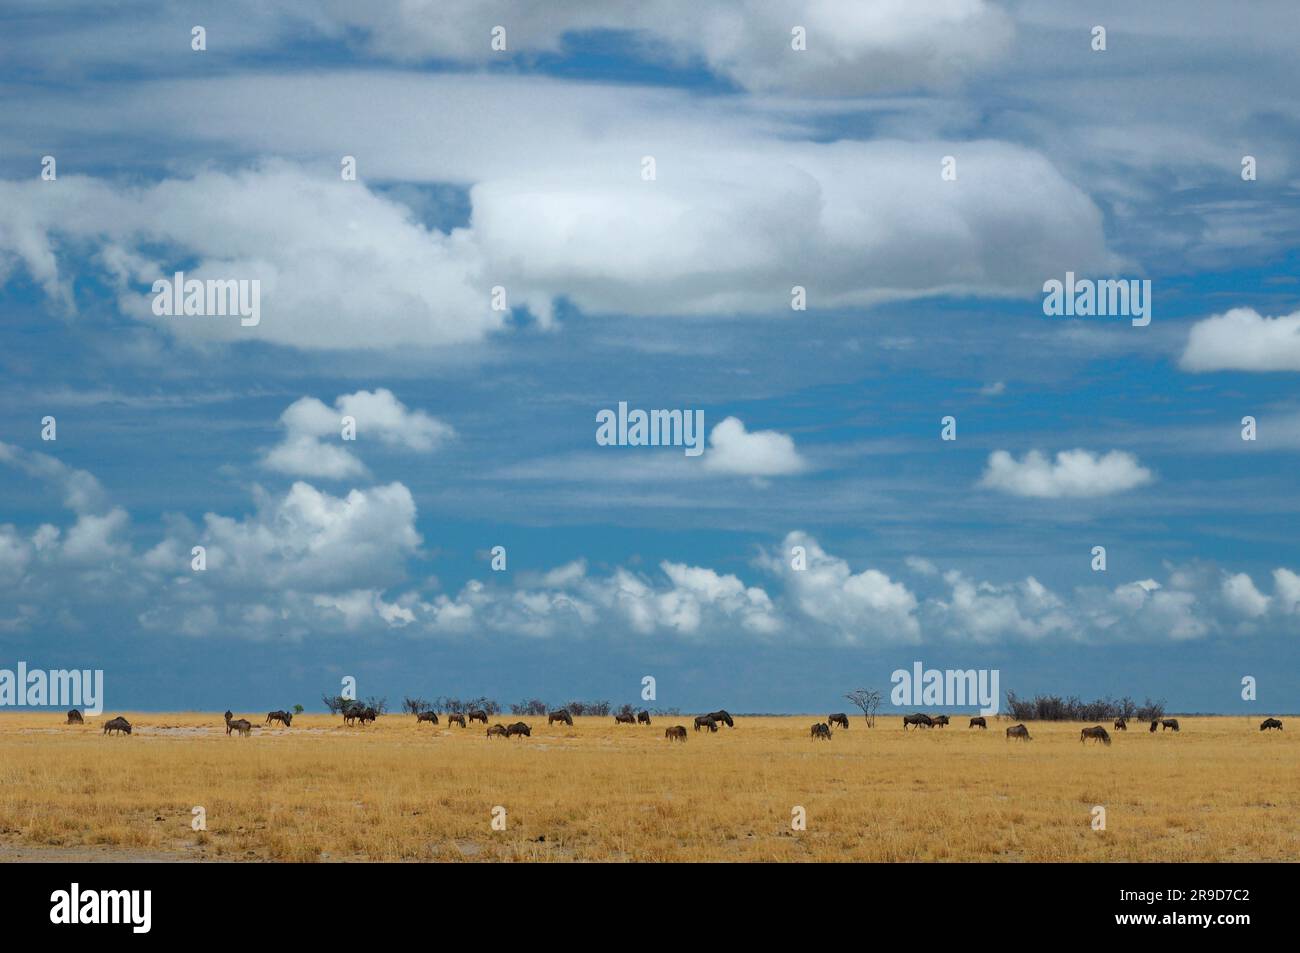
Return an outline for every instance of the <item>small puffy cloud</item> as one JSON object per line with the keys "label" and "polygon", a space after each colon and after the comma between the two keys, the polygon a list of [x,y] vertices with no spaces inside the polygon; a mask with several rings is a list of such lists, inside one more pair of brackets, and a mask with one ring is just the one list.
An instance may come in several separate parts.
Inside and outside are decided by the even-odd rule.
{"label": "small puffy cloud", "polygon": [[1204,319],[1193,325],[1180,360],[1180,366],[1186,371],[1199,372],[1234,370],[1260,372],[1277,371],[1300,371],[1300,311],[1280,317],[1267,317],[1250,308],[1235,308],[1223,314]]}
{"label": "small puffy cloud", "polygon": [[1269,598],[1260,593],[1250,576],[1245,573],[1238,573],[1225,576],[1222,583],[1222,594],[1228,605],[1237,612],[1250,618],[1257,618],[1265,614],[1269,607]]}
{"label": "small puffy cloud", "polygon": [[1273,571],[1275,597],[1279,611],[1291,615],[1300,613],[1300,575],[1286,568],[1278,568]]}
{"label": "small puffy cloud", "polygon": [[727,417],[711,430],[709,448],[704,457],[704,468],[712,472],[757,477],[789,475],[801,472],[808,466],[797,451],[792,437],[776,431],[747,431],[743,422],[734,417]]}
{"label": "small puffy cloud", "polygon": [[1081,449],[1057,452],[1054,462],[1038,450],[1029,451],[1019,462],[1008,451],[1000,450],[992,453],[980,482],[981,486],[1021,497],[1049,498],[1102,496],[1142,486],[1154,480],[1151,471],[1141,465],[1133,454],[1116,450],[1100,454]]}

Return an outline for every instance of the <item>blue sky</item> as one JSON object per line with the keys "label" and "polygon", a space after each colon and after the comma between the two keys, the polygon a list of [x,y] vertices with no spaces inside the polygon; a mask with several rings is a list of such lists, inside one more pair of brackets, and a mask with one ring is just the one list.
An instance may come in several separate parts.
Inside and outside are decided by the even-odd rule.
{"label": "blue sky", "polygon": [[[779,711],[839,710],[850,688],[886,689],[894,668],[999,668],[1003,690],[1163,698],[1176,711],[1295,712],[1300,626],[1296,475],[1300,454],[1296,11],[1289,3],[1098,5],[1081,14],[1052,3],[684,3],[520,5],[464,1],[361,9],[349,3],[258,5],[16,3],[0,16],[0,393],[0,666],[104,668],[109,709],[313,707],[348,674],[365,694],[638,701],[642,676],[655,676],[660,707]],[[710,444],[698,459],[673,448],[597,446],[595,414],[618,404],[703,411]],[[151,313],[151,282],[175,273],[261,281],[261,321]],[[1153,319],[1044,317],[1042,285],[1066,275],[1151,280]],[[1259,701],[1240,699],[1244,675],[1259,679]],[[357,418],[357,441],[339,438],[343,415]],[[808,310],[790,309],[792,286],[807,288]],[[488,552],[506,546],[507,571],[493,572]],[[357,158],[357,181],[340,177],[342,156]],[[207,50],[191,50],[192,26],[205,26]],[[206,547],[208,569],[190,569],[194,545]],[[505,26],[507,50],[490,49],[492,27]],[[957,440],[939,439],[946,415],[957,418]],[[57,440],[41,440],[43,417],[57,418]],[[1092,570],[1092,547],[1106,546],[1106,571]],[[806,27],[807,50],[791,49],[793,26]],[[511,309],[490,308],[499,285]]]}

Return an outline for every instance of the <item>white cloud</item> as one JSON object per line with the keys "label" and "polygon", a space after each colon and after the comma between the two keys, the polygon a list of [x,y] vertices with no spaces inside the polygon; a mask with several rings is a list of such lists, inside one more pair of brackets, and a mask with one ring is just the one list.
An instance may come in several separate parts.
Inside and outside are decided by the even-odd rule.
{"label": "white cloud", "polygon": [[1019,462],[1007,451],[1000,450],[992,453],[980,482],[981,486],[1018,496],[1039,498],[1094,497],[1125,491],[1150,483],[1154,475],[1131,453],[1114,450],[1102,455],[1081,449],[1058,452],[1053,462],[1038,450],[1029,451]]}
{"label": "white cloud", "polygon": [[791,437],[776,431],[747,431],[743,422],[734,417],[728,417],[713,427],[710,436],[710,446],[704,457],[705,469],[718,473],[760,477],[790,475],[806,470],[806,463],[800,456]]}
{"label": "white cloud", "polygon": [[1225,575],[1222,585],[1223,596],[1227,602],[1235,611],[1250,618],[1258,618],[1267,613],[1269,606],[1269,599],[1258,591],[1249,575],[1242,573]]}
{"label": "white cloud", "polygon": [[1278,607],[1280,611],[1289,615],[1300,613],[1300,575],[1285,568],[1276,568],[1273,573],[1275,594]]}
{"label": "white cloud", "polygon": [[1236,308],[1193,324],[1179,364],[1186,371],[1200,372],[1229,370],[1263,372],[1272,371],[1300,371],[1300,311],[1284,316],[1266,318],[1251,308]]}

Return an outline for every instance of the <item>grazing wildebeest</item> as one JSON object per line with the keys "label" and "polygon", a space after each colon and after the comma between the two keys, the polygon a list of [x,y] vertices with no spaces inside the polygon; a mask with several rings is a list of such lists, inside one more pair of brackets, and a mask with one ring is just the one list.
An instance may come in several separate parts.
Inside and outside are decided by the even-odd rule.
{"label": "grazing wildebeest", "polygon": [[670,742],[676,740],[684,742],[687,740],[687,731],[685,727],[680,725],[667,728],[665,731],[665,736]]}
{"label": "grazing wildebeest", "polygon": [[1162,731],[1166,729],[1171,729],[1177,733],[1180,729],[1177,719],[1171,718],[1170,719],[1161,719],[1161,727]]}
{"label": "grazing wildebeest", "polygon": [[810,739],[817,739],[830,740],[831,736],[831,730],[828,724],[822,723],[816,723],[811,726],[810,735]]}
{"label": "grazing wildebeest", "polygon": [[531,731],[530,726],[522,722],[517,722],[507,727],[507,737],[520,736],[531,737]]}
{"label": "grazing wildebeest", "polygon": [[1127,723],[1125,718],[1121,717],[1116,719],[1113,724],[1114,729],[1120,731],[1127,731]]}
{"label": "grazing wildebeest", "polygon": [[1282,730],[1283,728],[1282,722],[1278,719],[1274,718],[1268,718],[1261,723],[1260,728],[1261,731],[1272,729]]}
{"label": "grazing wildebeest", "polygon": [[827,723],[831,726],[838,726],[844,729],[849,729],[849,722],[847,714],[843,713],[833,713],[828,716]]}
{"label": "grazing wildebeest", "polygon": [[509,737],[508,729],[503,725],[497,724],[488,728],[485,735],[489,738],[494,736]]}
{"label": "grazing wildebeest", "polygon": [[968,728],[978,727],[982,729],[987,729],[986,719],[982,716],[971,717]]}
{"label": "grazing wildebeest", "polygon": [[909,725],[916,727],[933,727],[933,722],[929,715],[920,713],[902,717],[905,732]]}
{"label": "grazing wildebeest", "polygon": [[615,724],[636,724],[636,717],[630,713],[619,713],[614,715],[614,720]]}
{"label": "grazing wildebeest", "polygon": [[1026,727],[1021,723],[1006,729],[1006,738],[1009,740],[1014,737],[1027,741],[1032,740]]}
{"label": "grazing wildebeest", "polygon": [[1156,732],[1159,722],[1160,721],[1152,719],[1150,726],[1150,732],[1152,733]]}
{"label": "grazing wildebeest", "polygon": [[1082,729],[1080,738],[1081,744],[1089,738],[1099,741],[1108,746],[1111,744],[1111,739],[1103,726],[1096,726]]}
{"label": "grazing wildebeest", "polygon": [[466,728],[466,722],[464,714],[453,713],[448,715],[448,726],[459,724],[461,728]]}
{"label": "grazing wildebeest", "polygon": [[469,722],[472,723],[476,721],[480,721],[486,725],[488,719],[488,715],[486,711],[479,709],[468,711],[467,716]]}
{"label": "grazing wildebeest", "polygon": [[571,727],[573,726],[573,720],[571,715],[566,708],[548,713],[548,726],[560,721]]}
{"label": "grazing wildebeest", "polygon": [[725,710],[719,710],[709,714],[719,724],[725,724],[730,728],[734,728],[734,721],[731,715]]}
{"label": "grazing wildebeest", "polygon": [[84,724],[84,720],[80,711],[76,709],[72,709],[67,712],[67,724]]}
{"label": "grazing wildebeest", "polygon": [[358,703],[352,703],[345,706],[341,711],[345,724],[351,725],[360,720],[363,724],[366,719],[368,709]]}
{"label": "grazing wildebeest", "polygon": [[417,719],[417,724],[421,722],[429,722],[435,725],[439,724],[438,714],[431,710],[420,712],[416,715]]}
{"label": "grazing wildebeest", "polygon": [[931,718],[933,728],[934,727],[940,727],[947,726],[950,722],[949,716],[943,715],[936,715]]}
{"label": "grazing wildebeest", "polygon": [[647,710],[643,710],[637,713],[637,724],[651,725],[651,718],[650,714]]}
{"label": "grazing wildebeest", "polygon": [[273,711],[268,713],[265,724],[270,724],[274,722],[279,722],[289,728],[291,724],[292,714],[287,711]]}
{"label": "grazing wildebeest", "polygon": [[132,730],[130,723],[124,718],[119,716],[110,720],[104,724],[103,734],[107,734],[116,731],[126,734],[131,734]]}
{"label": "grazing wildebeest", "polygon": [[716,721],[711,715],[704,715],[698,716],[694,719],[694,730],[698,731],[703,727],[707,728],[710,732],[716,732],[718,729]]}

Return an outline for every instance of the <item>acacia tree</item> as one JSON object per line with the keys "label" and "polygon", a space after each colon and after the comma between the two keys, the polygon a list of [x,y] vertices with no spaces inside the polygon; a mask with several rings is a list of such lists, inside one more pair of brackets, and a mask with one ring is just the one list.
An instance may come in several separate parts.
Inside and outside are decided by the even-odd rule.
{"label": "acacia tree", "polygon": [[880,691],[861,689],[848,692],[845,697],[862,711],[868,727],[874,727],[876,712],[882,700]]}

